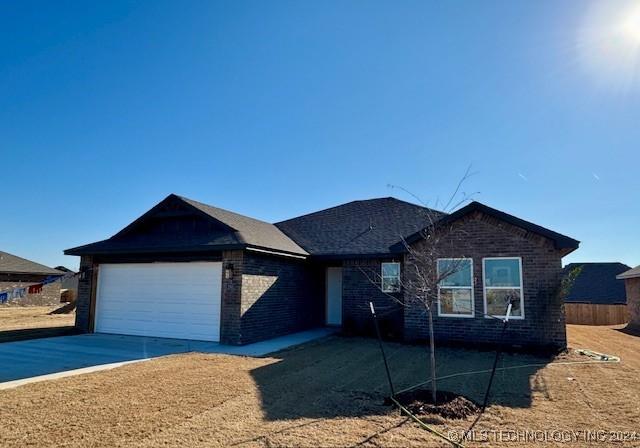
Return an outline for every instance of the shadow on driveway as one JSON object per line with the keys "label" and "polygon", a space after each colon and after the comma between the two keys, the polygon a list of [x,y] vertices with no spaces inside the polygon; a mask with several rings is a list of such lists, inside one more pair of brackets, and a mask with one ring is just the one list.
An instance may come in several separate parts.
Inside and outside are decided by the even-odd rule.
{"label": "shadow on driveway", "polygon": [[0,331],[0,343],[12,342],[24,340],[53,337],[70,335],[78,333],[75,326],[63,326],[61,327],[54,327],[32,328]]}

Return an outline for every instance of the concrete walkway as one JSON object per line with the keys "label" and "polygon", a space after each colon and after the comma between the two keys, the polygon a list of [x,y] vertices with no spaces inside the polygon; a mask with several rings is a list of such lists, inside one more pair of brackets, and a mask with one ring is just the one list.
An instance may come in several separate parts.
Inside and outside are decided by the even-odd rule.
{"label": "concrete walkway", "polygon": [[120,335],[98,334],[86,334],[4,343],[0,344],[0,389],[15,387],[26,383],[51,379],[114,368],[132,362],[138,362],[166,355],[191,352],[215,353],[258,357],[330,335],[336,330],[326,328],[320,328],[243,346],[231,346],[208,342]]}

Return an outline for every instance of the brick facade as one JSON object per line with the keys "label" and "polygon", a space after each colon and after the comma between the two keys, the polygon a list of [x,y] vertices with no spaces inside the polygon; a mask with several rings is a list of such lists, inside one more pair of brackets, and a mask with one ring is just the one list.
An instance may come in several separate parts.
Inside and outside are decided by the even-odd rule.
{"label": "brick facade", "polygon": [[[402,261],[398,259],[355,259],[353,260],[346,260],[342,263],[343,285],[343,328],[346,333],[373,335],[375,330],[370,309],[369,302],[373,302],[378,316],[382,334],[387,338],[394,339],[402,338],[404,323],[403,307],[393,299],[394,295],[389,296],[381,291],[379,281],[382,261]],[[399,300],[401,295],[395,295]]]}
{"label": "brick facade", "polygon": [[322,325],[324,320],[323,274],[311,264],[303,260],[244,252],[241,292],[240,342],[245,344],[315,327]]}
{"label": "brick facade", "polygon": [[[556,350],[566,347],[565,323],[563,306],[556,293],[561,276],[561,252],[555,249],[551,241],[481,213],[477,212],[460,219],[450,233],[442,239],[438,257],[447,258],[465,257],[473,259],[473,275],[475,318],[441,317],[434,310],[434,330],[437,343],[453,343],[487,345],[494,345],[501,342],[502,321],[484,317],[483,257],[522,257],[522,265],[525,319],[510,321],[506,338],[508,344],[517,347]],[[427,315],[423,306],[402,306],[381,291],[376,283],[381,271],[381,262],[398,260],[370,260],[348,260],[343,262],[343,326],[345,331],[369,334],[373,331],[368,302],[373,301],[381,318],[383,332],[389,337],[401,336],[405,341],[419,341],[428,339]],[[402,262],[403,277],[408,274],[404,271],[406,260]],[[413,246],[418,250],[423,242],[419,241]],[[402,295],[395,295],[399,301],[404,302]]]}
{"label": "brick facade", "polygon": [[[368,303],[373,300],[380,317],[382,330],[386,337],[414,341],[426,339],[428,331],[425,309],[413,306],[402,306],[381,291],[376,283],[383,261],[401,261],[403,274],[406,261],[401,254],[398,258],[354,259],[316,264],[311,261],[239,250],[206,255],[185,255],[179,259],[185,261],[206,260],[223,262],[221,309],[221,342],[229,344],[246,344],[322,325],[325,318],[325,266],[342,266],[343,329],[349,333],[372,334],[373,328]],[[563,307],[556,292],[560,280],[562,251],[555,249],[551,241],[480,212],[473,212],[456,221],[452,231],[442,240],[441,257],[465,257],[473,259],[475,318],[438,317],[434,312],[434,328],[437,343],[492,344],[500,342],[501,322],[484,317],[484,300],[482,262],[483,257],[521,257],[523,281],[525,319],[511,321],[506,339],[513,346],[557,349],[566,347],[565,321]],[[81,258],[81,270],[89,270],[79,282],[76,326],[83,331],[92,331],[92,296],[94,292],[98,262],[124,262],[132,260],[101,259],[97,261],[87,255]],[[136,261],[180,261],[175,259],[155,257]],[[419,248],[422,241],[417,241],[413,247]],[[228,269],[233,273],[229,278],[225,273]]]}
{"label": "brick facade", "polygon": [[[43,306],[60,304],[60,282],[54,282],[43,286],[42,291],[36,294],[27,294],[22,298],[10,300],[7,305],[28,306]],[[49,276],[45,275],[22,274],[2,274],[0,277],[0,291],[13,288],[26,287],[41,282]]]}
{"label": "brick facade", "polygon": [[98,267],[93,261],[93,256],[82,256],[80,262],[80,272],[85,272],[78,279],[78,291],[76,305],[76,318],[75,325],[77,330],[84,332],[88,332],[92,330],[92,325],[90,316],[91,308],[92,293],[94,281],[94,269]]}
{"label": "brick facade", "polygon": [[640,330],[640,276],[635,278],[631,278],[625,279],[625,283],[627,300],[627,305],[629,316],[629,326]]}
{"label": "brick facade", "polygon": [[[473,259],[473,275],[475,318],[440,317],[434,311],[434,330],[436,341],[493,345],[501,342],[502,323],[498,320],[484,317],[483,257],[521,257],[524,300],[524,319],[510,321],[505,339],[508,345],[541,349],[562,349],[566,347],[565,319],[562,301],[557,293],[562,271],[561,261],[562,253],[555,249],[551,241],[476,211],[456,222],[449,234],[441,240],[441,257],[464,257]],[[414,306],[405,308],[405,340],[426,340],[428,333],[427,319],[424,308]],[[415,246],[418,250],[422,242],[418,241]]]}
{"label": "brick facade", "polygon": [[[237,345],[241,343],[240,313],[242,298],[241,293],[244,252],[240,250],[223,252],[223,268],[222,285],[221,308],[221,318],[220,341],[226,344]],[[234,275],[229,279],[224,275],[225,269],[231,269]]]}

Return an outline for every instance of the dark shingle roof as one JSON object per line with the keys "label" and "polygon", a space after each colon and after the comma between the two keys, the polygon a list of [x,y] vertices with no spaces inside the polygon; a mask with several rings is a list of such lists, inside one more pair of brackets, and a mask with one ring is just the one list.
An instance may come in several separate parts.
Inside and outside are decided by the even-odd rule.
{"label": "dark shingle roof", "polygon": [[0,273],[25,274],[59,275],[63,275],[64,273],[49,267],[2,251],[0,251]]}
{"label": "dark shingle roof", "polygon": [[[578,248],[579,241],[520,218],[490,207],[477,201],[474,201],[450,214],[443,217],[437,224],[440,225],[452,222],[470,213],[477,211],[496,218],[515,226],[547,238],[553,242],[556,249],[569,249],[569,252]],[[422,237],[422,233],[419,232],[408,237],[406,241],[410,243]]]}
{"label": "dark shingle roof", "polygon": [[[171,195],[110,239],[66,250],[66,255],[83,255],[117,253],[141,253],[176,252],[249,248],[270,250],[287,254],[333,258],[345,258],[351,256],[380,256],[398,254],[404,251],[403,239],[410,243],[422,235],[421,231],[433,224],[450,222],[475,211],[480,211],[550,239],[558,249],[574,249],[578,247],[578,241],[516,217],[486,206],[477,202],[473,202],[450,215],[390,197],[351,202],[277,223],[272,224],[175,195]],[[145,232],[142,228],[147,221],[177,213],[174,206],[188,213],[206,217],[212,227],[198,231],[185,229],[173,232]]]}
{"label": "dark shingle roof", "polygon": [[398,252],[392,248],[403,238],[416,232],[428,225],[430,215],[436,219],[444,215],[440,212],[390,197],[355,201],[298,217],[277,223],[275,225],[313,256],[379,255]]}
{"label": "dark shingle roof", "polygon": [[541,235],[553,241],[557,249],[575,249],[579,246],[579,241],[474,201],[451,214],[447,214],[389,197],[383,198],[352,202],[278,223],[276,225],[311,254],[316,256],[379,255],[397,253],[404,250],[403,238],[409,244],[423,237],[423,230],[431,225],[439,225],[454,221],[472,212],[477,211],[487,214],[536,234]]}
{"label": "dark shingle roof", "polygon": [[[272,224],[208,205],[186,198],[172,194],[125,228],[109,239],[65,250],[66,255],[79,255],[121,253],[146,253],[238,249],[248,247],[304,256],[309,254]],[[183,231],[170,234],[136,234],[132,230],[157,213],[164,205],[170,203],[179,205],[215,221],[217,225],[205,232]]]}
{"label": "dark shingle roof", "polygon": [[183,197],[181,199],[217,220],[236,230],[238,236],[240,241],[250,246],[276,250],[304,255],[307,255],[307,252],[287,236],[275,225],[226,210],[218,208]]}
{"label": "dark shingle roof", "polygon": [[634,268],[629,270],[622,273],[617,276],[618,279],[635,278],[640,277],[640,266],[638,266]]}
{"label": "dark shingle roof", "polygon": [[616,276],[630,269],[627,265],[616,262],[611,263],[572,263],[567,265],[563,270],[563,275],[567,276],[573,269],[579,269],[578,274],[565,299],[565,302],[580,303],[605,304],[626,304],[626,295],[624,281],[616,279]]}

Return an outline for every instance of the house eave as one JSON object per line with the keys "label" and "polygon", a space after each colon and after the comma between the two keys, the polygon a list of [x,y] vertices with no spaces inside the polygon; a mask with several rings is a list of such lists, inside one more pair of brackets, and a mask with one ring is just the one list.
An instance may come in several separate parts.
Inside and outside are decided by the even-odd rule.
{"label": "house eave", "polygon": [[113,255],[136,254],[180,253],[181,252],[218,252],[226,250],[241,250],[246,248],[246,244],[230,244],[226,245],[213,245],[162,247],[149,247],[137,248],[133,247],[110,249],[93,249],[89,247],[82,246],[75,248],[64,250],[64,255],[73,255],[77,256],[88,255]]}
{"label": "house eave", "polygon": [[383,252],[379,253],[356,253],[334,254],[325,254],[313,255],[313,254],[309,257],[311,260],[324,261],[337,261],[353,259],[383,259],[398,258],[403,256],[405,254],[402,252]]}
{"label": "house eave", "polygon": [[634,272],[630,272],[632,271],[636,271],[637,269],[638,268],[634,268],[629,271],[625,272],[622,273],[616,276],[616,279],[621,280],[637,278],[640,278],[640,271]]}
{"label": "house eave", "polygon": [[253,252],[261,253],[271,255],[281,256],[302,259],[307,259],[308,257],[307,255],[303,254],[276,250],[257,246],[245,245],[245,250]]}
{"label": "house eave", "polygon": [[425,231],[434,227],[450,224],[467,215],[473,212],[480,212],[532,233],[537,234],[553,242],[555,249],[562,251],[564,256],[574,251],[579,247],[580,241],[574,239],[565,235],[555,232],[533,223],[485,205],[481,203],[474,201],[450,214],[445,216],[431,225],[409,236],[405,240],[406,244],[411,244],[423,237]]}

